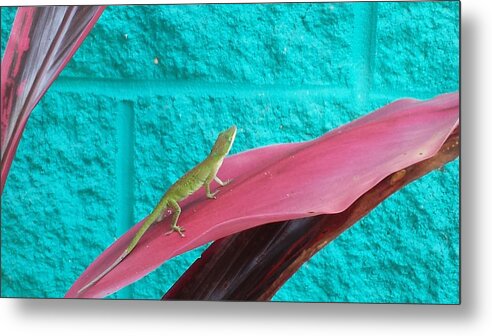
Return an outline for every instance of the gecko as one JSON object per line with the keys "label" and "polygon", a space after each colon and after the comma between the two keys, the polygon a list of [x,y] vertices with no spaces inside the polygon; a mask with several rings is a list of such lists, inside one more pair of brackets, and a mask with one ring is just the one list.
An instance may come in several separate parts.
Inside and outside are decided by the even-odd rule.
{"label": "gecko", "polygon": [[216,195],[221,189],[211,192],[210,187],[211,182],[214,180],[223,188],[233,180],[228,180],[224,182],[217,176],[218,171],[231,148],[235,139],[237,127],[234,125],[219,134],[208,156],[201,162],[176,181],[165,193],[157,205],[144,222],[134,236],[129,244],[120,256],[106,269],[86,285],[77,292],[80,293],[84,291],[102,278],[119,264],[125,257],[129,255],[138,243],[144,234],[153,223],[161,221],[168,210],[172,211],[172,216],[170,230],[164,234],[168,235],[177,232],[181,237],[185,237],[184,233],[185,229],[177,224],[181,212],[181,208],[178,203],[184,200],[189,196],[204,186],[207,198],[212,199],[216,199]]}

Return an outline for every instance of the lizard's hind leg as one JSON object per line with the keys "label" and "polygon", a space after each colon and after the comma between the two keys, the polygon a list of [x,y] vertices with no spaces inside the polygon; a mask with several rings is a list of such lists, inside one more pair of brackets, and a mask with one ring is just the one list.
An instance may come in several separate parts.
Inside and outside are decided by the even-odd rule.
{"label": "lizard's hind leg", "polygon": [[176,201],[172,200],[171,199],[168,203],[169,208],[171,208],[173,212],[173,215],[171,223],[171,230],[166,233],[166,235],[169,235],[175,232],[179,233],[181,237],[185,237],[184,233],[182,233],[186,230],[182,227],[177,225],[178,220],[181,213],[181,209],[179,205]]}

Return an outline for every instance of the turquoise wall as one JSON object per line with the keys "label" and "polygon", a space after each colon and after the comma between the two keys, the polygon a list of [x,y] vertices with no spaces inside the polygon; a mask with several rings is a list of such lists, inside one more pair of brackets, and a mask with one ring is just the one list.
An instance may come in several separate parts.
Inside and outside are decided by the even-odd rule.
{"label": "turquoise wall", "polygon": [[[401,97],[427,98],[459,89],[459,2],[390,3],[360,3],[146,6],[115,6],[106,10],[89,36],[31,115],[10,172],[2,200],[2,297],[61,297],[89,263],[130,226],[150,212],[168,186],[206,155],[217,133],[234,122],[239,129],[232,153],[268,144],[311,139]],[[274,300],[315,301],[459,303],[459,162],[455,161],[399,191],[304,265],[275,296]],[[110,297],[115,298],[159,298],[200,254],[203,247],[169,261],[142,280]],[[2,8],[2,55],[16,8]]]}

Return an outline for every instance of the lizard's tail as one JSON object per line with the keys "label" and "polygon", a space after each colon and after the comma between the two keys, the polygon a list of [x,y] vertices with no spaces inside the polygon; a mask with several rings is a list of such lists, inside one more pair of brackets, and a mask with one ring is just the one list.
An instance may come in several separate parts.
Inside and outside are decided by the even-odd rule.
{"label": "lizard's tail", "polygon": [[113,269],[133,250],[143,235],[147,230],[160,216],[162,212],[164,207],[167,206],[167,200],[164,196],[156,209],[150,214],[132,239],[129,245],[119,257],[105,270],[95,278],[79,290],[77,293],[78,295],[94,284],[98,281]]}
{"label": "lizard's tail", "polygon": [[88,288],[92,286],[118,265],[129,253],[128,249],[127,249],[115,260],[116,261],[112,264],[95,278],[83,287],[82,288],[78,290],[77,294],[79,294],[83,292]]}

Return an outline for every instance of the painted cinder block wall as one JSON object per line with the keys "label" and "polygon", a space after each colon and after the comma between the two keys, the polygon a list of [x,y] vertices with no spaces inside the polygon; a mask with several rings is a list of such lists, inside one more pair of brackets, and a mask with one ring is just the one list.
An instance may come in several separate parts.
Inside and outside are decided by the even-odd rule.
{"label": "painted cinder block wall", "polygon": [[[148,213],[171,183],[206,155],[217,133],[234,122],[240,128],[232,153],[273,143],[309,140],[401,97],[426,98],[459,89],[459,2],[390,3],[326,3],[234,5],[114,6],[107,9],[77,53],[32,113],[11,169],[2,200],[2,297],[61,297],[90,262],[129,227]],[[275,296],[275,300],[315,301],[459,303],[459,164],[457,160],[398,192],[315,256],[296,273]],[[173,259],[137,283],[111,296],[111,298],[159,298],[204,249],[200,248]],[[16,8],[2,8],[2,56]]]}

